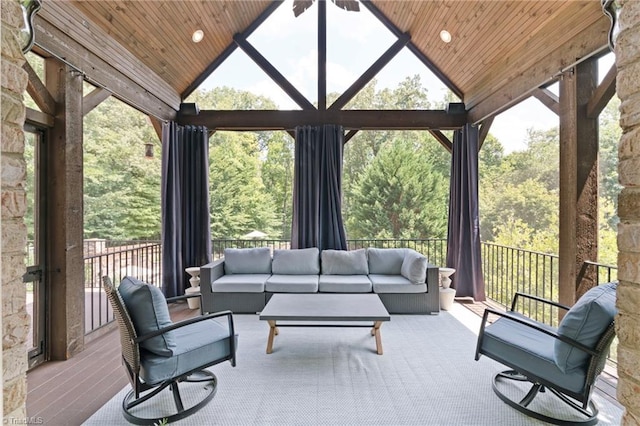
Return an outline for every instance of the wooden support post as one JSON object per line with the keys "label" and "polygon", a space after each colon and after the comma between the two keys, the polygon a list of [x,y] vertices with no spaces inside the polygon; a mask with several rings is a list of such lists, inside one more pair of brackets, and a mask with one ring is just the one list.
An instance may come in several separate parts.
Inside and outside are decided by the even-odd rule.
{"label": "wooden support post", "polygon": [[598,120],[587,117],[587,105],[597,86],[597,60],[588,60],[574,67],[573,72],[567,72],[560,81],[560,200],[559,211],[559,299],[561,303],[571,306],[585,291],[598,284],[595,269],[585,267],[584,260],[597,261],[598,235],[598,206],[597,202],[598,186],[597,174],[598,164]]}
{"label": "wooden support post", "polygon": [[327,42],[327,22],[326,1],[318,1],[318,32],[317,36],[318,50],[318,87],[317,98],[318,110],[326,110],[327,102],[326,96],[327,94],[326,76]]}
{"label": "wooden support post", "polygon": [[47,155],[47,190],[48,200],[46,217],[47,239],[50,244],[46,247],[48,295],[50,315],[50,357],[54,360],[64,360],[83,350],[85,325],[85,305],[83,243],[83,112],[82,99],[83,79],[82,75],[68,66],[54,59],[46,59],[45,64],[47,88],[57,103],[54,125],[50,132]]}

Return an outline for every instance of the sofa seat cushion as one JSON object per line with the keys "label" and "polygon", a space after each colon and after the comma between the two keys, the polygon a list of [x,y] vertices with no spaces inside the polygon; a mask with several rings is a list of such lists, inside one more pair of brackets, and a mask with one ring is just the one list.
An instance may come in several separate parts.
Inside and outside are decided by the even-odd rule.
{"label": "sofa seat cushion", "polygon": [[323,250],[321,254],[321,264],[322,274],[337,275],[366,275],[369,273],[366,253],[365,249],[359,249],[350,251],[342,250]]}
{"label": "sofa seat cushion", "polygon": [[289,275],[273,274],[267,281],[265,287],[266,291],[277,293],[315,293],[318,291],[319,275]]}
{"label": "sofa seat cushion", "polygon": [[404,260],[406,249],[402,248],[390,248],[386,249],[374,248],[369,248],[367,251],[369,274],[396,275],[400,275],[402,266]]}
{"label": "sofa seat cushion", "polygon": [[230,275],[225,275],[211,283],[212,292],[230,292],[253,293],[261,293],[265,291],[265,285],[271,274],[234,274]]}
{"label": "sofa seat cushion", "polygon": [[224,266],[225,274],[271,274],[272,270],[271,252],[267,246],[262,248],[239,249],[227,248],[224,251]]}
{"label": "sofa seat cushion", "polygon": [[145,382],[153,385],[188,372],[212,361],[223,357],[231,353],[229,333],[227,327],[212,319],[177,328],[174,332],[177,345],[173,356],[160,356],[146,352],[141,358],[141,376]]}
{"label": "sofa seat cushion", "polygon": [[370,274],[369,278],[372,284],[373,292],[376,293],[425,293],[427,290],[427,284],[414,284],[403,276],[399,275]]}
{"label": "sofa seat cushion", "polygon": [[522,325],[506,318],[500,318],[490,325],[486,327],[482,342],[483,351],[506,365],[519,371],[527,371],[536,372],[540,378],[555,383],[561,383],[566,389],[578,393],[582,392],[585,381],[586,370],[577,370],[569,374],[564,373],[557,365],[555,361],[554,350],[555,338],[537,330]]}
{"label": "sofa seat cushion", "polygon": [[318,248],[314,248],[283,250],[274,250],[272,265],[272,273],[282,275],[317,275],[320,273],[319,252]]}
{"label": "sofa seat cushion", "polygon": [[336,293],[368,293],[372,291],[372,285],[367,275],[326,275],[322,274],[319,279],[319,292]]}

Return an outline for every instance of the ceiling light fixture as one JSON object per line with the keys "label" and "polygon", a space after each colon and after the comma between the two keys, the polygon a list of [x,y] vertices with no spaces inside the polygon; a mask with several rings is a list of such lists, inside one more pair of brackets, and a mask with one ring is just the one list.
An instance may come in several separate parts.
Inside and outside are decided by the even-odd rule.
{"label": "ceiling light fixture", "polygon": [[192,35],[192,41],[195,43],[199,43],[204,37],[204,33],[202,30],[198,29],[199,30],[194,31]]}
{"label": "ceiling light fixture", "polygon": [[451,34],[446,30],[442,30],[440,33],[440,37],[443,42],[447,43],[451,42],[452,38]]}

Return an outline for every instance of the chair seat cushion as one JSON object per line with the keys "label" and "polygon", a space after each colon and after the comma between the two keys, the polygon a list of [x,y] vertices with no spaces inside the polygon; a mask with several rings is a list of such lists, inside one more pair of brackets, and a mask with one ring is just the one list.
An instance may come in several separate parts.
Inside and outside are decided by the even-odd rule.
{"label": "chair seat cushion", "polygon": [[228,292],[251,293],[260,293],[265,291],[265,284],[271,275],[272,274],[234,274],[232,275],[225,275],[211,283],[212,292]]}
{"label": "chair seat cushion", "polygon": [[[166,300],[161,290],[154,286],[143,282],[133,277],[127,276],[121,282],[117,289],[130,316],[138,337],[168,326],[172,325]],[[176,342],[172,331],[141,342],[140,347],[159,355],[171,356],[176,347]]]}
{"label": "chair seat cushion", "polygon": [[[613,321],[617,313],[616,302],[616,293],[617,283],[609,283],[594,287],[585,293],[565,315],[558,328],[558,333],[571,338],[590,348],[594,348],[600,338]],[[581,368],[589,360],[589,355],[585,352],[559,340],[555,341],[555,360],[562,371],[567,372]]]}
{"label": "chair seat cushion", "polygon": [[278,293],[316,293],[318,290],[318,283],[319,279],[318,275],[283,275],[273,274],[267,281],[265,287],[266,291]]}
{"label": "chair seat cushion", "polygon": [[228,328],[220,324],[214,318],[181,327],[173,331],[177,346],[173,356],[161,356],[145,351],[141,353],[141,376],[144,381],[153,385],[189,372],[212,364],[231,355],[231,348]]}
{"label": "chair seat cushion", "polygon": [[319,282],[319,292],[336,293],[367,293],[372,291],[372,285],[367,275],[320,275]]}
{"label": "chair seat cushion", "polygon": [[375,293],[425,293],[427,290],[427,284],[414,284],[404,277],[400,275],[392,275],[370,274],[369,278],[372,284],[374,294]]}
{"label": "chair seat cushion", "polygon": [[481,344],[482,352],[494,359],[530,377],[526,372],[535,372],[537,378],[558,384],[566,389],[580,394],[585,386],[586,370],[579,370],[569,373],[565,373],[559,369],[555,362],[554,349],[555,338],[539,331],[505,318],[501,318],[486,327]]}

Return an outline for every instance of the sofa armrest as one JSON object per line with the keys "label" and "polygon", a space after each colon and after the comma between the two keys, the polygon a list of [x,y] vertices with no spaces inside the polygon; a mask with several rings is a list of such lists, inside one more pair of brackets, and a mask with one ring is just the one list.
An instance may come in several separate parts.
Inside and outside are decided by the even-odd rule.
{"label": "sofa armrest", "polygon": [[439,310],[439,292],[440,282],[439,267],[429,264],[427,266],[425,283],[427,284],[427,293],[431,294],[438,300],[437,305],[438,303],[438,312]]}
{"label": "sofa armrest", "polygon": [[223,258],[202,266],[200,270],[200,287],[202,308],[202,312],[206,313],[209,312],[213,312],[213,300],[212,283],[224,275],[224,258]]}

